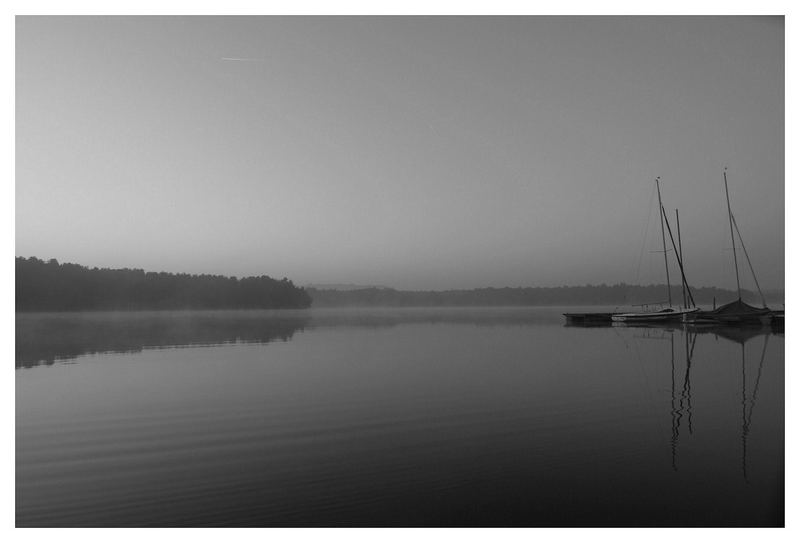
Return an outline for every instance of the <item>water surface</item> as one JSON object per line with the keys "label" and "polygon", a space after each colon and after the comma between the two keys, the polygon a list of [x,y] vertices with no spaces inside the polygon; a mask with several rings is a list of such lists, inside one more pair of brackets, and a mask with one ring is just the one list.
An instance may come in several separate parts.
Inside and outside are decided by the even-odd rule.
{"label": "water surface", "polygon": [[688,330],[681,328],[565,327],[558,308],[481,309],[342,309],[272,312],[265,311],[18,314],[16,321],[16,520],[20,526],[772,526],[783,525],[784,335],[770,330]]}

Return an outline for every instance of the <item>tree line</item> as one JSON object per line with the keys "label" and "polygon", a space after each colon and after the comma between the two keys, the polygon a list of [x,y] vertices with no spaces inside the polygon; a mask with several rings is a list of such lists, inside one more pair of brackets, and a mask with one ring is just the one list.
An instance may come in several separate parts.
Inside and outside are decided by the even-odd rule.
{"label": "tree line", "polygon": [[[502,306],[573,305],[598,305],[667,304],[666,285],[649,285],[643,286],[620,283],[615,285],[595,285],[552,287],[484,288],[438,291],[402,291],[389,288],[368,288],[353,290],[340,290],[307,288],[315,307],[352,306]],[[710,306],[715,303],[719,305],[735,300],[737,292],[713,287],[691,288],[696,303]],[[748,291],[742,291],[743,299],[755,305],[761,305],[758,295]],[[682,295],[680,286],[671,288],[673,305],[681,305]],[[765,293],[769,301],[783,301],[783,292]]]}
{"label": "tree line", "polygon": [[[312,305],[319,307],[354,306],[422,307],[427,306],[524,306],[547,305],[621,305],[666,303],[665,285],[632,285],[624,284],[551,287],[485,288],[438,291],[402,291],[390,288],[376,287],[347,290],[308,288],[297,287],[287,278],[276,280],[265,275],[241,278],[212,275],[177,274],[162,272],[146,272],[140,269],[89,268],[81,265],[41,259],[16,257],[16,311],[140,310],[153,309],[247,309],[306,308]],[[709,306],[715,303],[719,305],[737,299],[734,291],[710,287],[692,288],[695,303]],[[783,302],[783,291],[765,292],[769,303]],[[760,306],[760,298],[752,292],[742,291],[743,300]],[[680,305],[681,287],[672,286],[673,304]]]}
{"label": "tree line", "polygon": [[265,275],[241,278],[212,275],[177,274],[162,272],[146,272],[140,269],[123,269],[93,268],[71,263],[60,263],[54,259],[47,261],[34,257],[16,257],[15,262],[16,311],[53,311],[149,309],[246,309],[305,308],[311,306],[311,298],[306,290],[296,286],[287,278],[277,280]]}

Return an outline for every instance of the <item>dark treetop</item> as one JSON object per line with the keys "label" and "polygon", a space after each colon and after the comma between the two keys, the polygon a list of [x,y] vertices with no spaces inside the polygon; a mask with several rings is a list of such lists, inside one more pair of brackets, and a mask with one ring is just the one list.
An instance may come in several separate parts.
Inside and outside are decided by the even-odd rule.
{"label": "dark treetop", "polygon": [[309,307],[311,303],[308,293],[285,278],[278,280],[265,276],[240,278],[209,275],[176,274],[161,272],[146,272],[140,269],[97,269],[69,263],[59,264],[54,258],[46,262],[34,257],[28,258],[16,257],[16,311],[55,311],[133,309],[224,309],[245,308],[260,309]]}

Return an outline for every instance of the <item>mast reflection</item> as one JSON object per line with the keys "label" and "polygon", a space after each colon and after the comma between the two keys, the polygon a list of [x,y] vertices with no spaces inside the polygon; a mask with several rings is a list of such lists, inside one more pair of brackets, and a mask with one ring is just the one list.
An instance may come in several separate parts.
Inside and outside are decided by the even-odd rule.
{"label": "mast reflection", "polygon": [[[691,375],[698,336],[702,335],[733,342],[739,344],[740,348],[741,416],[740,430],[741,454],[741,472],[744,479],[748,484],[748,440],[752,427],[752,420],[765,363],[770,335],[783,335],[783,327],[774,323],[768,325],[744,326],[729,326],[712,324],[658,323],[639,324],[617,323],[607,325],[616,328],[636,328],[633,338],[645,340],[666,340],[670,342],[669,354],[671,375],[670,400],[671,433],[670,438],[671,461],[673,470],[678,471],[678,456],[681,427],[684,422],[689,435],[694,434]],[[763,337],[757,369],[751,393],[748,393],[749,373],[752,380],[752,370],[748,372],[747,344],[759,337]],[[675,346],[676,334],[683,343],[685,366],[682,385],[678,385],[680,369],[676,367],[676,353]]]}

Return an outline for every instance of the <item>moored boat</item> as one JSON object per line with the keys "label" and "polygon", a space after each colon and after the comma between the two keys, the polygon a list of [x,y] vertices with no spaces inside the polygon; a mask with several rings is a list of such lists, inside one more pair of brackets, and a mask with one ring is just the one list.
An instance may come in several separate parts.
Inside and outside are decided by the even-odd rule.
{"label": "moored boat", "polygon": [[[664,259],[668,308],[655,311],[622,312],[606,313],[563,313],[569,325],[590,326],[599,326],[617,322],[637,323],[656,322],[680,322],[686,320],[686,315],[699,311],[696,307],[689,307],[690,303],[694,306],[694,301],[685,276],[681,250],[676,244],[662,203],[660,187],[660,177],[656,177],[655,182],[658,199],[658,211],[661,230],[661,242]],[[667,229],[680,271],[681,282],[684,294],[683,307],[675,309],[672,305],[672,298],[667,250],[665,224]],[[680,246],[680,230],[678,221],[678,243]]]}
{"label": "moored boat", "polygon": [[693,323],[698,324],[702,323],[733,324],[770,324],[773,317],[774,312],[767,308],[758,308],[750,305],[739,299],[723,305],[713,310],[705,311],[699,311],[693,314],[688,320]]}
{"label": "moored boat", "polygon": [[[776,321],[776,312],[768,308],[759,284],[756,275],[734,216],[731,210],[727,176],[727,168],[724,168],[723,174],[728,214],[731,244],[738,296],[737,300],[730,302],[710,311],[701,311],[691,316],[691,321],[695,323],[712,323],[724,325],[744,326],[755,325],[770,325]],[[734,228],[737,233],[741,248],[745,255],[747,263],[760,296],[763,307],[759,308],[749,305],[742,300],[740,277],[736,248],[736,239],[734,235]],[[782,312],[778,319],[782,319]]]}
{"label": "moored boat", "polygon": [[[668,307],[655,311],[645,311],[618,313],[611,316],[612,322],[625,323],[650,323],[684,321],[688,315],[698,311],[697,307],[688,307],[687,299],[694,306],[694,302],[685,277],[681,249],[677,247],[666,214],[661,198],[660,184],[658,176],[655,181],[658,197],[658,207],[661,229],[662,250],[664,257],[664,261]],[[673,307],[670,279],[665,230],[665,224],[667,229],[674,253],[680,270],[681,284],[684,292],[683,299],[684,306],[679,308]],[[680,233],[678,233],[679,242],[680,244]]]}
{"label": "moored boat", "polygon": [[615,314],[610,317],[613,322],[637,323],[650,322],[660,322],[682,320],[686,319],[688,315],[698,312],[699,308],[676,309],[672,307],[653,312],[636,312]]}

